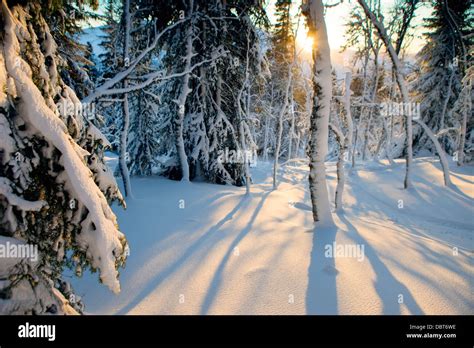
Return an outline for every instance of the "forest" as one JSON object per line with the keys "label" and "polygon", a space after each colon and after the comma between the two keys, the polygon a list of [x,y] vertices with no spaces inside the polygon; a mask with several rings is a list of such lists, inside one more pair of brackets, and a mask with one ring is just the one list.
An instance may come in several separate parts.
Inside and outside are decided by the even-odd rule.
{"label": "forest", "polygon": [[473,14],[474,5],[465,0],[1,0],[0,22],[0,314],[470,314],[474,313],[472,260],[474,220]]}

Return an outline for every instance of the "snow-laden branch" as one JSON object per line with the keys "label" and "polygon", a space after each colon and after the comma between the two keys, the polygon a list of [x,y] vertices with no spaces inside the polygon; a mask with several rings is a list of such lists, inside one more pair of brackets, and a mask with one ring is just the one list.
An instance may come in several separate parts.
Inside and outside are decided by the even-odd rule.
{"label": "snow-laden branch", "polygon": [[164,34],[180,25],[185,22],[188,18],[185,18],[174,23],[164,28],[161,32],[156,35],[152,43],[138,55],[136,59],[131,63],[127,69],[118,73],[113,77],[105,82],[100,86],[96,88],[94,92],[86,97],[81,101],[84,103],[89,103],[98,98],[104,95],[109,95],[114,93],[107,93],[107,91],[127,77],[131,73],[135,70],[136,66],[142,61],[145,56],[156,48],[159,41]]}
{"label": "snow-laden branch", "polygon": [[438,154],[443,171],[444,177],[444,182],[445,186],[450,186],[451,184],[449,169],[449,165],[446,156],[446,154],[442,148],[436,136],[428,126],[420,119],[414,119],[415,122],[421,126],[428,136],[432,141],[435,146],[436,150]]}
{"label": "snow-laden branch", "polygon": [[101,92],[100,96],[119,94],[127,93],[138,90],[142,89],[157,81],[164,81],[185,76],[193,72],[197,68],[207,63],[209,63],[225,55],[222,53],[220,54],[208,59],[206,59],[194,64],[188,69],[183,70],[183,71],[167,75],[164,75],[164,71],[159,71],[145,75],[146,80],[137,84],[126,87],[109,89]]}
{"label": "snow-laden branch", "polygon": [[42,200],[36,201],[28,201],[16,195],[11,187],[15,185],[8,179],[4,177],[0,177],[0,196],[5,197],[10,205],[15,206],[24,211],[38,211],[42,208],[47,205],[47,202]]}

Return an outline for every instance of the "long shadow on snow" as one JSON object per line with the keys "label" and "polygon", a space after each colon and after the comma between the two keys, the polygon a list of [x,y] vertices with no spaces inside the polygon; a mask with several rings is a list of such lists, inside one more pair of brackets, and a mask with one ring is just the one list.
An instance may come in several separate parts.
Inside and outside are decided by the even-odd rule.
{"label": "long shadow on snow", "polygon": [[368,241],[361,236],[355,227],[349,221],[345,216],[343,212],[338,214],[339,219],[346,225],[348,229],[347,236],[353,240],[357,245],[364,245],[364,250],[365,256],[369,261],[376,275],[374,286],[382,303],[382,313],[386,315],[394,315],[401,314],[400,305],[398,302],[399,298],[399,295],[403,295],[403,302],[412,314],[418,315],[423,314],[423,312],[416,302],[408,288],[402,283],[397,280],[381,260],[374,249],[370,245]]}
{"label": "long shadow on snow", "polygon": [[[397,209],[397,197],[385,197],[382,192],[373,192],[363,185],[370,185],[364,182],[360,183],[355,180],[350,180],[350,189],[355,197],[364,197],[371,196],[371,204],[367,204],[367,200],[358,201],[351,209],[366,211],[384,211],[386,218],[403,218],[406,224],[412,219],[421,219],[427,222],[444,225],[455,226],[462,229],[471,229],[472,225],[457,221],[452,220],[448,212],[444,212],[444,216],[431,216],[425,213],[419,213],[415,210],[410,210],[410,207],[405,207],[405,209]],[[424,206],[433,206],[435,202],[444,201],[450,201],[450,204],[455,205],[461,200],[466,202],[465,198],[457,196],[459,193],[449,188],[444,187],[440,190],[434,191],[437,196],[432,196],[433,191],[426,191],[420,187],[416,187],[417,183],[422,183],[427,186],[433,185],[430,181],[418,175],[413,182],[413,187],[408,190],[404,190],[400,185],[400,197],[411,194],[413,197],[425,202]],[[431,196],[431,201],[426,200],[420,193]],[[385,207],[389,209],[380,209]]]}
{"label": "long shadow on snow", "polygon": [[214,274],[208,290],[203,301],[201,309],[201,314],[207,314],[212,305],[216,296],[218,292],[225,266],[233,252],[234,249],[245,236],[250,232],[255,221],[259,213],[262,208],[265,201],[268,196],[272,191],[269,191],[263,195],[245,228],[237,235],[230,245]]}
{"label": "long shadow on snow", "polygon": [[334,244],[332,243],[336,241],[337,227],[316,228],[313,233],[313,245],[310,258],[310,264],[308,268],[308,287],[306,293],[306,314],[316,314],[329,315],[338,314],[337,289],[336,283],[337,271],[335,267],[335,262],[334,258],[325,258],[325,246]]}
{"label": "long shadow on snow", "polygon": [[189,259],[194,253],[198,251],[201,246],[205,245],[209,238],[211,238],[226,222],[230,221],[237,212],[245,203],[249,201],[247,196],[244,195],[238,204],[226,216],[213,226],[202,236],[186,250],[183,253],[179,259],[169,265],[152,280],[147,284],[145,288],[138,293],[129,303],[119,310],[117,314],[123,315],[128,313],[133,308],[138,305],[141,301],[143,299],[155,290],[157,286],[169,276]]}

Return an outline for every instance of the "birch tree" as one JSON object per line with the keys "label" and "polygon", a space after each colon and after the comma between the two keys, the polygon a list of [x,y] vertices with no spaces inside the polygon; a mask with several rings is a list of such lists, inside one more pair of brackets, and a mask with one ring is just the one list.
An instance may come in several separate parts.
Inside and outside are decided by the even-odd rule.
{"label": "birch tree", "polygon": [[276,140],[274,157],[273,176],[273,188],[276,189],[277,187],[277,176],[279,164],[279,160],[281,148],[283,131],[284,123],[283,125],[285,115],[289,104],[289,96],[292,80],[292,63],[288,67],[288,77],[286,85],[283,96],[283,103],[280,107],[277,118],[277,136]]}
{"label": "birch tree", "polygon": [[337,182],[335,196],[335,206],[336,210],[340,210],[342,207],[342,200],[345,183],[345,171],[344,167],[346,147],[345,142],[345,137],[341,129],[334,124],[329,122],[329,127],[335,134],[339,149],[338,159],[337,161],[336,168]]}
{"label": "birch tree", "polygon": [[303,12],[306,16],[310,35],[314,38],[313,51],[313,86],[314,92],[313,107],[311,117],[309,152],[309,165],[310,169],[309,178],[309,185],[312,204],[313,220],[320,225],[333,225],[333,220],[331,214],[326,180],[325,159],[328,148],[328,128],[330,109],[330,104],[332,96],[332,84],[330,51],[324,15],[324,6],[321,0],[309,0],[304,3]]}
{"label": "birch tree", "polygon": [[[128,163],[128,135],[130,123],[130,114],[128,93],[124,93],[123,98],[123,106],[124,114],[122,128],[120,135],[120,141],[119,164],[120,171],[123,182],[125,196],[133,197],[131,187],[129,171],[127,161]],[[128,66],[130,58],[130,37],[131,23],[130,0],[124,0],[124,10],[123,14],[124,26],[124,50],[123,54],[124,56],[123,60],[126,68]],[[123,81],[123,86],[126,91],[128,86],[128,82],[126,78]]]}
{"label": "birch tree", "polygon": [[188,18],[190,18],[186,32],[186,55],[184,58],[184,69],[185,73],[182,79],[180,93],[176,101],[178,107],[177,116],[174,121],[175,138],[177,151],[181,170],[182,178],[181,180],[185,182],[189,182],[189,165],[184,142],[184,121],[186,100],[191,90],[189,84],[191,70],[190,72],[193,55],[193,23],[192,19],[194,8],[194,0],[189,0],[188,5]]}

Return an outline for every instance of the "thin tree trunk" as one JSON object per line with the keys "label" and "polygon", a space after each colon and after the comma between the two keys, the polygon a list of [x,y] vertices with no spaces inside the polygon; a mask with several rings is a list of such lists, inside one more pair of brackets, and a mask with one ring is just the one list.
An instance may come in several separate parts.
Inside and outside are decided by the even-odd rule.
{"label": "thin tree trunk", "polygon": [[299,149],[300,144],[301,140],[301,132],[298,132],[298,133],[295,146],[295,153],[296,157],[298,157],[300,152]]}
{"label": "thin tree trunk", "polygon": [[[127,165],[128,155],[128,134],[130,123],[130,116],[128,94],[125,92],[123,99],[124,116],[120,139],[119,167],[123,182],[125,196],[133,197],[131,187],[129,171]],[[130,28],[131,24],[130,19],[130,0],[125,0],[124,5],[125,32],[124,39],[124,62],[128,63],[130,59],[129,57],[130,45]],[[124,79],[123,86],[127,89],[128,83],[127,79]]]}
{"label": "thin tree trunk", "polygon": [[268,159],[268,146],[269,128],[269,124],[270,118],[268,114],[265,117],[265,127],[264,134],[263,153],[263,160],[266,162]]}
{"label": "thin tree trunk", "polygon": [[356,150],[357,146],[359,129],[359,125],[357,123],[356,127],[354,141],[352,152],[352,156],[351,171],[355,168],[356,162]]}
{"label": "thin tree trunk", "polygon": [[[461,125],[460,140],[458,150],[458,158],[457,165],[461,167],[464,163],[464,153],[465,141],[467,129],[467,117],[468,113],[466,108],[463,108],[463,117]],[[470,97],[471,99],[470,92],[467,97],[469,100],[468,102],[470,103]]]}
{"label": "thin tree trunk", "polygon": [[288,100],[290,88],[292,81],[292,66],[290,63],[288,71],[288,79],[285,91],[284,100],[283,104],[281,108],[278,116],[277,139],[274,159],[273,176],[273,189],[277,189],[277,175],[279,163],[278,164],[279,159],[279,155],[281,148],[281,144],[283,129],[283,120],[286,110],[288,106]]}
{"label": "thin tree trunk", "polygon": [[330,123],[329,125],[332,130],[336,136],[336,140],[339,146],[339,152],[337,164],[336,166],[337,170],[337,182],[335,196],[335,209],[338,210],[342,209],[342,200],[345,182],[344,160],[345,146],[345,138],[340,129],[334,125]]}
{"label": "thin tree trunk", "polygon": [[372,105],[376,102],[379,77],[379,66],[377,61],[378,59],[378,54],[376,54],[375,57],[375,74],[376,74],[373,91],[372,90],[371,103],[372,104],[370,109],[367,124],[364,135],[364,142],[362,152],[362,158],[365,162],[366,159],[366,155],[369,136],[370,129],[373,116],[373,107]]}
{"label": "thin tree trunk", "polygon": [[244,90],[247,88],[247,100],[244,100],[245,104],[245,113],[248,118],[250,111],[250,102],[248,98],[250,97],[249,65],[249,36],[247,33],[247,51],[246,55],[245,76],[242,86],[238,93],[237,101],[237,105],[239,120],[239,131],[240,145],[243,152],[244,164],[244,173],[246,188],[246,195],[250,195],[250,182],[251,180],[249,168],[247,146],[245,139],[245,125],[244,112],[242,109],[242,98]]}
{"label": "thin tree trunk", "polygon": [[352,76],[351,72],[346,72],[345,79],[345,92],[343,100],[347,125],[348,131],[346,138],[347,148],[349,154],[352,147],[354,126],[353,125],[350,103],[351,89],[350,90],[351,84]]}
{"label": "thin tree trunk", "polygon": [[[181,90],[177,100],[178,110],[177,117],[175,121],[175,138],[177,151],[181,169],[182,177],[181,181],[188,182],[190,181],[190,174],[188,158],[185,150],[184,135],[184,126],[185,106],[187,97],[191,91],[189,86],[190,72],[188,72],[183,76]],[[185,71],[190,71],[193,53],[193,25],[191,20],[187,29],[186,40],[186,44]],[[193,0],[189,0],[189,17],[193,16],[193,10],[194,4]]]}
{"label": "thin tree trunk", "polygon": [[424,130],[435,146],[436,149],[438,154],[443,171],[444,178],[444,182],[445,186],[450,186],[451,184],[449,168],[449,165],[447,160],[446,155],[439,142],[436,136],[426,124],[420,119],[415,119],[414,121],[418,123]]}
{"label": "thin tree trunk", "polygon": [[292,157],[292,143],[294,131],[295,123],[295,115],[294,106],[293,93],[291,93],[291,104],[290,102],[291,108],[291,119],[289,137],[288,156],[287,155],[289,161]]}
{"label": "thin tree trunk", "polygon": [[448,103],[451,96],[451,89],[454,76],[454,68],[453,71],[451,73],[449,81],[448,86],[447,94],[444,101],[442,110],[441,115],[439,130],[440,130],[444,129],[445,113],[446,115],[447,107]]}

